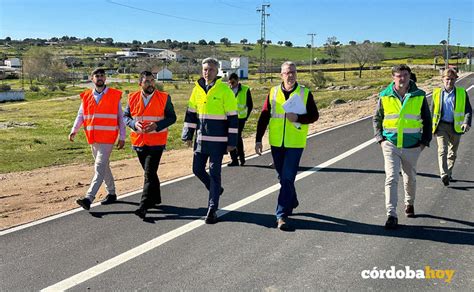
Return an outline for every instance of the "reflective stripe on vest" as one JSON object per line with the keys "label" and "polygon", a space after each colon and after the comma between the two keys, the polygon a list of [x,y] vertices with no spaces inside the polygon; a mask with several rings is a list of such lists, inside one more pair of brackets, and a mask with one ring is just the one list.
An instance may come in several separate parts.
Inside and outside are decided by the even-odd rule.
{"label": "reflective stripe on vest", "polygon": [[[130,94],[128,101],[131,115],[136,121],[140,121],[144,124],[156,122],[163,120],[165,118],[164,113],[168,97],[167,93],[156,90],[148,103],[145,107],[143,100],[141,90]],[[150,146],[165,146],[167,141],[168,133],[168,129],[166,128],[158,132],[154,131],[148,133],[144,133],[132,131],[130,135],[132,145],[137,147]]]}
{"label": "reflective stripe on vest", "polygon": [[411,135],[413,138],[421,136],[422,128],[421,109],[424,96],[415,96],[407,97],[402,104],[398,97],[390,96],[382,96],[381,98],[382,106],[384,111],[383,130],[384,136],[395,144],[398,148],[402,148],[404,145],[404,139]]}
{"label": "reflective stripe on vest", "polygon": [[241,90],[238,91],[236,98],[237,98],[238,116],[239,119],[243,119],[247,118],[248,111],[247,102],[247,92],[249,89],[249,87],[244,85],[239,85],[241,86]]}
{"label": "reflective stripe on vest", "polygon": [[108,88],[98,103],[96,102],[91,89],[87,90],[80,94],[82,100],[83,114],[83,124],[87,140],[89,144],[97,143],[112,144],[116,141],[118,134],[118,109],[120,102],[122,92],[112,88]]}
{"label": "reflective stripe on vest", "polygon": [[[463,124],[465,116],[466,92],[464,88],[456,87],[455,96],[455,107],[453,112],[454,120],[454,129],[456,133],[463,133],[461,126]],[[433,133],[435,132],[441,120],[442,98],[442,88],[435,88],[433,91],[433,115],[432,119],[433,125]]]}
{"label": "reflective stripe on vest", "polygon": [[226,83],[223,83],[221,79],[218,79],[206,94],[203,88],[196,82],[188,104],[188,112],[196,112],[199,121],[197,124],[188,122],[184,125],[190,128],[197,128],[196,142],[203,141],[221,143],[228,143],[228,134],[237,134],[239,128],[230,128],[228,121],[229,116],[237,116],[237,101],[233,92]]}
{"label": "reflective stripe on vest", "polygon": [[[286,101],[284,93],[283,93],[280,85],[271,89],[269,95],[271,98],[271,116],[269,126],[269,139],[270,145],[277,147],[283,146],[290,148],[304,148],[306,145],[306,141],[309,128],[307,124],[302,124],[298,129],[293,123],[286,119],[285,112],[282,105]],[[297,94],[302,100],[303,104],[306,105],[309,93],[309,90],[303,86],[300,85],[291,93],[289,98]]]}

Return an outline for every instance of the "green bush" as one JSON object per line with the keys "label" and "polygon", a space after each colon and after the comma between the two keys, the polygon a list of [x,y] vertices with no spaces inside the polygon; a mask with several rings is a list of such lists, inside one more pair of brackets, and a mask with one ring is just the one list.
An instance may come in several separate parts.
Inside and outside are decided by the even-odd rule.
{"label": "green bush", "polygon": [[64,84],[59,84],[58,87],[61,91],[65,91],[66,87],[66,85]]}
{"label": "green bush", "polygon": [[315,87],[319,87],[320,88],[325,86],[327,82],[333,81],[333,79],[331,77],[327,76],[326,77],[322,71],[318,71],[313,73],[312,72],[311,81]]}
{"label": "green bush", "polygon": [[0,84],[0,92],[9,91],[11,90],[11,86],[7,84]]}
{"label": "green bush", "polygon": [[32,91],[35,92],[39,92],[40,90],[40,88],[39,87],[35,85],[32,85],[28,88]]}
{"label": "green bush", "polygon": [[59,88],[55,85],[51,84],[52,85],[48,85],[47,88],[48,90],[53,91],[57,90]]}

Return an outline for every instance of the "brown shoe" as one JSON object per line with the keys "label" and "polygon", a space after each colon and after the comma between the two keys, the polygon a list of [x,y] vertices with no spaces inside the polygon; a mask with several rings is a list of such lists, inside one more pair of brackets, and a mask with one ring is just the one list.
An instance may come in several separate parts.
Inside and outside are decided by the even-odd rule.
{"label": "brown shoe", "polygon": [[405,209],[405,213],[406,217],[413,218],[415,217],[414,206],[412,205],[406,205]]}

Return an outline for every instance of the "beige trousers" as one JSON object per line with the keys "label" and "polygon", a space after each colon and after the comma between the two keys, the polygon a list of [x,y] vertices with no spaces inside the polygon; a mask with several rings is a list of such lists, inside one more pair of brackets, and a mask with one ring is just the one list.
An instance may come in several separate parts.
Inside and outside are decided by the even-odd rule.
{"label": "beige trousers", "polygon": [[404,199],[406,205],[413,205],[414,203],[416,192],[416,167],[419,156],[421,152],[421,147],[411,148],[398,148],[392,143],[384,140],[381,144],[384,158],[384,166],[386,175],[385,184],[385,200],[387,215],[397,217],[396,209],[398,200],[398,186],[400,167],[402,173],[404,185],[405,201]]}
{"label": "beige trousers", "polygon": [[440,122],[438,126],[435,134],[438,146],[438,159],[440,174],[441,178],[446,175],[450,177],[452,176],[452,172],[457,155],[457,151],[460,143],[461,135],[456,133],[454,130],[453,125],[441,122]]}
{"label": "beige trousers", "polygon": [[95,160],[94,167],[95,173],[91,183],[90,187],[87,192],[86,196],[92,203],[103,181],[105,183],[105,187],[108,194],[115,194],[115,188],[114,179],[109,165],[109,161],[110,157],[114,144],[109,144],[95,143],[91,145],[92,153]]}

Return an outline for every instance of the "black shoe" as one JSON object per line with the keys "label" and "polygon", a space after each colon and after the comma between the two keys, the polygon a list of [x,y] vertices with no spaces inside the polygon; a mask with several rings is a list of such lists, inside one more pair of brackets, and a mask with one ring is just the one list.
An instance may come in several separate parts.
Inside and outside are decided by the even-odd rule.
{"label": "black shoe", "polygon": [[444,185],[444,186],[448,186],[449,184],[450,179],[448,175],[444,175],[441,179]]}
{"label": "black shoe", "polygon": [[398,225],[398,218],[393,216],[389,216],[385,224],[385,229],[390,230],[392,230],[397,229]]}
{"label": "black shoe", "polygon": [[147,209],[142,207],[139,208],[134,211],[134,214],[138,216],[139,218],[144,219],[145,219],[147,211]]}
{"label": "black shoe", "polygon": [[238,166],[239,166],[239,164],[238,160],[234,160],[226,165],[229,167]]}
{"label": "black shoe", "polygon": [[245,162],[246,162],[245,157],[242,157],[238,160],[240,160],[240,166],[244,166]]}
{"label": "black shoe", "polygon": [[112,204],[112,203],[116,202],[117,198],[117,196],[116,195],[108,194],[104,200],[102,201],[101,202],[102,205]]}
{"label": "black shoe", "polygon": [[205,218],[205,223],[208,224],[214,224],[218,222],[218,218],[215,210],[210,208]]}
{"label": "black shoe", "polygon": [[76,202],[79,206],[80,205],[83,209],[88,210],[90,209],[91,201],[87,198],[81,198],[83,199],[77,199]]}
{"label": "black shoe", "polygon": [[405,209],[405,213],[406,217],[411,218],[415,218],[414,206],[412,205],[406,205]]}

